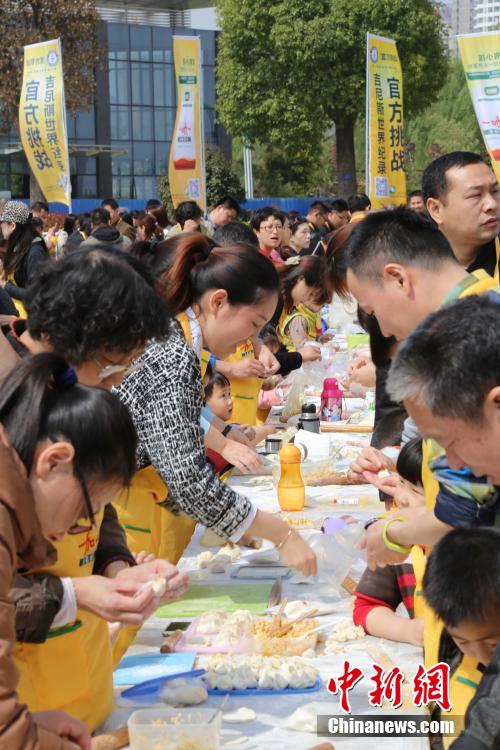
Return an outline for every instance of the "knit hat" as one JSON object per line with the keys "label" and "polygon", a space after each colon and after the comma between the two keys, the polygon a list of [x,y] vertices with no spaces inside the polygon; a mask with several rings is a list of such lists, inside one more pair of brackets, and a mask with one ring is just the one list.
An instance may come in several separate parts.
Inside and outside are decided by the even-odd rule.
{"label": "knit hat", "polygon": [[28,222],[30,215],[30,210],[27,205],[20,201],[11,200],[6,202],[0,215],[0,222],[12,222],[18,224],[25,224]]}

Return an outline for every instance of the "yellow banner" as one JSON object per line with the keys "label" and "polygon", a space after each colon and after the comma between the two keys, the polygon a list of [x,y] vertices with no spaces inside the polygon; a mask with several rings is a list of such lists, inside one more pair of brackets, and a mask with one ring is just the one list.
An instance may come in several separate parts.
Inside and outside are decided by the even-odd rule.
{"label": "yellow banner", "polygon": [[403,89],[402,72],[395,41],[367,33],[367,91],[366,114],[366,191],[371,200],[372,208],[377,209],[392,205],[406,204],[406,178],[404,170],[403,111]]}
{"label": "yellow banner", "polygon": [[23,80],[19,108],[19,129],[22,145],[30,166],[47,201],[66,204],[71,212],[71,189],[67,135],[61,47],[60,39],[24,46],[24,65]]}
{"label": "yellow banner", "polygon": [[204,149],[202,107],[202,77],[200,41],[199,37],[174,36],[173,41],[174,58],[177,87],[177,114],[170,152],[169,165],[169,183],[174,207],[184,200],[195,200],[205,212],[206,210]]}
{"label": "yellow banner", "polygon": [[486,147],[490,155],[492,167],[498,180],[500,180],[500,31],[493,31],[475,34],[457,36],[458,45],[469,89],[476,115]]}

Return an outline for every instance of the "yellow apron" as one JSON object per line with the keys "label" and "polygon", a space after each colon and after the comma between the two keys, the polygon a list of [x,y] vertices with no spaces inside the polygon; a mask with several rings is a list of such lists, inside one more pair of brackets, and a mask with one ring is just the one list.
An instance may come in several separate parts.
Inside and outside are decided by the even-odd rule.
{"label": "yellow apron", "polygon": [[[231,422],[238,424],[242,424],[255,425],[257,422],[258,398],[262,382],[259,378],[254,378],[238,379],[230,378],[231,392],[233,403],[233,411]],[[255,354],[253,345],[249,339],[246,343],[237,348],[236,352],[228,357],[225,361],[230,362],[234,362],[241,361],[247,358],[255,358]]]}
{"label": "yellow apron", "polygon": [[[456,732],[454,736],[443,737],[443,745],[446,750],[456,738],[464,728],[464,717],[469,704],[473,698],[481,680],[483,675],[479,670],[477,661],[468,656],[464,655],[459,665],[451,677],[449,686],[450,690],[451,709],[449,713],[454,716]],[[446,720],[448,712],[441,712],[441,719]]]}
{"label": "yellow apron", "polygon": [[305,320],[306,319],[308,336],[310,340],[317,340],[317,337],[321,335],[322,331],[321,317],[319,312],[316,312],[312,310],[304,304],[298,304],[297,309]]}
{"label": "yellow apron", "polygon": [[[78,609],[76,622],[50,632],[46,641],[41,644],[17,643],[14,650],[14,658],[20,673],[18,692],[20,699],[32,711],[62,710],[85,723],[92,733],[113,710],[113,663],[107,622],[90,613]],[[58,557],[55,565],[30,572],[47,572],[55,575],[74,578],[92,575],[102,516],[102,510],[96,517],[96,528],[79,534],[68,534],[56,546]]]}
{"label": "yellow apron", "polygon": [[[423,599],[423,615],[425,620],[424,631],[424,651],[426,668],[429,668],[438,661],[439,644],[443,628],[443,624],[433,613]],[[431,441],[423,440],[423,449],[422,478],[426,501],[426,508],[429,510],[434,508],[439,487],[428,465],[432,451]],[[493,289],[498,289],[497,282],[482,269],[471,273],[475,280],[460,291],[458,298],[463,298],[467,296],[484,293]],[[426,568],[422,568],[421,575],[417,580],[417,590],[421,591],[423,574]],[[500,244],[497,239],[496,247],[500,258]],[[450,297],[445,301],[451,301]]]}
{"label": "yellow apron", "polygon": [[[14,305],[19,313],[19,317],[23,319],[27,319],[27,312],[22,301],[14,298],[11,298]],[[8,281],[17,287],[13,272],[8,277]]]}
{"label": "yellow apron", "polygon": [[[158,558],[165,559],[173,564],[177,563],[188,545],[196,526],[196,521],[184,515],[176,515],[159,505],[168,498],[168,490],[160,476],[152,466],[147,466],[135,474],[130,488],[123,490],[114,501],[118,517],[126,532],[129,549],[135,554],[141,551],[153,554]],[[116,666],[135,638],[139,628],[131,626],[125,626],[121,628],[113,647],[113,659]],[[178,318],[187,342],[191,344],[191,335],[188,316],[184,313],[179,313]],[[210,356],[205,352],[201,364],[203,376]]]}
{"label": "yellow apron", "polygon": [[494,279],[497,284],[500,284],[500,239],[498,236],[495,241],[496,253],[496,261],[497,259],[495,270],[493,276]]}

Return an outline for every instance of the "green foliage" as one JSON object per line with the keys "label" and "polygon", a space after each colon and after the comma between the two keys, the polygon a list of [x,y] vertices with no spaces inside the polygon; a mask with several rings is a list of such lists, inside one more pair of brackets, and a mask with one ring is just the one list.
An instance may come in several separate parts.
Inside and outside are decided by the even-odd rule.
{"label": "green foliage", "polygon": [[435,100],[446,73],[447,61],[440,17],[432,0],[274,0],[216,0],[221,33],[217,65],[219,118],[233,137],[247,138],[252,144],[261,143],[270,148],[267,164],[276,167],[275,149],[291,171],[291,179],[285,180],[284,170],[280,168],[286,185],[303,187],[298,191],[302,195],[320,158],[322,139],[334,124],[352,127],[365,106],[366,32],[393,37],[397,43],[403,69],[406,114],[411,116]]}
{"label": "green foliage", "polygon": [[426,109],[419,115],[407,121],[406,138],[415,144],[415,160],[413,164],[408,164],[409,189],[420,188],[421,173],[429,161],[429,149],[431,144],[437,143],[443,153],[459,150],[465,150],[481,153],[486,159],[488,157],[475,114],[462,66],[458,58],[450,63],[448,75],[435,103]]}
{"label": "green foliage", "polygon": [[[205,154],[206,170],[206,179],[207,207],[212,207],[218,199],[225,195],[230,195],[240,202],[244,201],[245,197],[245,192],[238,174],[234,171],[232,167],[226,160],[220,151],[215,149],[207,149]],[[168,179],[168,174],[158,180],[158,188],[160,199],[169,212],[173,212],[173,206]]]}
{"label": "green foliage", "polygon": [[[331,154],[334,138],[328,136],[322,142],[317,150],[306,159],[290,158],[278,147],[257,143],[252,148],[254,192],[256,197],[292,197],[302,195],[325,195],[334,191],[334,185],[332,179],[332,169]],[[233,144],[233,161],[238,172],[243,180],[243,148],[241,139],[234,139]]]}

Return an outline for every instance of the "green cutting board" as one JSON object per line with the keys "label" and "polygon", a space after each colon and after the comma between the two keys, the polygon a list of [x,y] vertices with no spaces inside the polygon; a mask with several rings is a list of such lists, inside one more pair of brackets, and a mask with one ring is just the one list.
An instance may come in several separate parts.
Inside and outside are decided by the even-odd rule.
{"label": "green cutting board", "polygon": [[231,613],[239,609],[248,609],[253,615],[263,615],[267,607],[270,594],[273,583],[245,584],[191,585],[182,598],[162,606],[156,612],[157,617],[170,619],[198,617],[208,610],[217,610]]}

